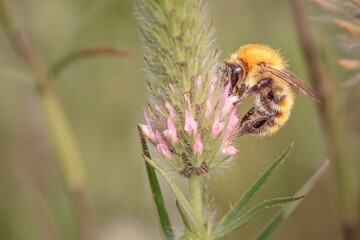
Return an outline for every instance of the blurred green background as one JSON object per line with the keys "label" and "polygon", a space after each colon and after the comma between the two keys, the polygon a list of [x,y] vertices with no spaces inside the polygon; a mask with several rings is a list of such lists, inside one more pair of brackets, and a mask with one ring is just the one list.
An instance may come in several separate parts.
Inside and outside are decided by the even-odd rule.
{"label": "blurred green background", "polygon": [[[99,45],[111,46],[132,51],[128,58],[94,58],[77,62],[66,68],[56,80],[55,92],[62,103],[84,158],[91,206],[97,227],[98,239],[106,240],[125,239],[160,239],[160,235],[140,148],[136,124],[144,121],[142,108],[146,105],[145,76],[136,18],[133,13],[133,0],[17,0],[16,4],[18,13],[22,19],[24,27],[44,64],[50,65],[70,51],[79,47]],[[35,184],[49,208],[62,239],[78,239],[78,230],[68,195],[44,127],[44,121],[38,100],[32,89],[24,84],[1,77],[0,83],[0,240],[35,240],[43,238],[32,207],[28,203],[26,195],[27,184]],[[280,153],[295,140],[295,147],[288,162],[274,176],[257,197],[257,203],[265,198],[292,195],[310,177],[326,158],[319,120],[314,103],[305,96],[298,96],[292,116],[284,128],[274,136],[263,139],[249,136],[240,139],[239,158],[233,162],[233,166],[214,176],[210,181],[210,189],[220,217]],[[241,45],[248,43],[262,43],[282,50],[291,65],[291,70],[307,82],[308,78],[298,41],[289,2],[285,0],[259,1],[247,0],[209,0],[211,16],[217,29],[217,42],[223,60]],[[324,177],[288,220],[275,233],[271,239],[342,239],[338,225],[333,179],[329,168]],[[343,78],[342,71],[337,68],[332,60],[338,51],[334,39],[328,36],[334,32],[335,27],[311,21],[315,36],[327,50],[329,63],[338,78]],[[278,209],[270,209],[227,239],[251,239]],[[2,30],[0,34],[0,66],[21,66]],[[162,182],[167,206],[174,223],[180,224],[181,220],[176,211],[175,198],[168,187]],[[306,2],[307,10],[310,16],[317,16],[323,13],[314,3]]]}

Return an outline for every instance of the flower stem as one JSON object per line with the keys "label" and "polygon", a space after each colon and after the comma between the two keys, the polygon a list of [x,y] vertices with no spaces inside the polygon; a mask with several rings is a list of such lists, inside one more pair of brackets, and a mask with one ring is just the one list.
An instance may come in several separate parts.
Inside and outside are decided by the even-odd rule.
{"label": "flower stem", "polygon": [[202,197],[202,190],[203,188],[201,179],[199,175],[194,174],[189,178],[188,183],[190,199],[190,203],[193,209],[196,216],[202,221],[203,221],[203,216]]}

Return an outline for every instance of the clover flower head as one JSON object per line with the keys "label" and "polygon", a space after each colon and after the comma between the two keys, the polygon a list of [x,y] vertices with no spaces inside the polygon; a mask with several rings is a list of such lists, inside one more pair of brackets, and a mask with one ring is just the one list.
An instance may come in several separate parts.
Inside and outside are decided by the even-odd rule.
{"label": "clover flower head", "polygon": [[223,160],[238,153],[238,151],[233,144],[233,141],[239,121],[236,111],[235,103],[238,100],[236,96],[229,96],[230,85],[225,86],[216,76],[209,77],[201,76],[197,76],[190,79],[190,87],[185,91],[180,83],[174,82],[158,85],[158,89],[151,87],[149,102],[149,106],[146,110],[145,115],[146,125],[140,124],[141,129],[150,142],[155,146],[157,150],[167,163],[183,176],[189,177],[193,174],[201,175],[207,173],[224,162]]}

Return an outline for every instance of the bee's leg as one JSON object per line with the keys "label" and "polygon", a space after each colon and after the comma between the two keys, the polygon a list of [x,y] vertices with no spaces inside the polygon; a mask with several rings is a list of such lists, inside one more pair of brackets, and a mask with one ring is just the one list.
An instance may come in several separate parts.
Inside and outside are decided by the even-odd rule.
{"label": "bee's leg", "polygon": [[274,119],[275,114],[276,116],[276,109],[272,108],[271,102],[273,101],[274,95],[272,88],[271,90],[272,78],[264,78],[260,80],[259,79],[258,83],[244,93],[243,96],[248,96],[254,93],[258,94],[257,101],[256,99],[254,105],[247,114],[243,117],[239,127],[238,134],[240,135],[251,134],[255,134],[259,135],[263,134],[268,131],[269,127],[273,126],[275,124]]}
{"label": "bee's leg", "polygon": [[266,93],[271,91],[271,87],[272,79],[270,78],[264,78],[260,80],[259,79],[258,83],[250,88],[244,84],[237,88],[236,91],[238,95],[238,100],[233,104],[235,105],[239,104],[241,101],[247,97],[251,96],[253,94],[261,94],[266,92]]}
{"label": "bee's leg", "polygon": [[255,106],[243,117],[238,130],[238,135],[253,134],[259,135],[267,131],[269,127],[274,125],[274,116],[272,113],[263,111],[259,107]]}
{"label": "bee's leg", "polygon": [[274,96],[273,90],[269,89],[264,89],[260,94],[259,98],[260,102],[260,103],[267,111],[267,112],[271,113],[275,110],[274,109],[271,103],[273,102]]}
{"label": "bee's leg", "polygon": [[237,88],[236,92],[238,96],[238,100],[233,104],[235,105],[239,104],[245,97],[244,98],[244,94],[249,88],[243,84],[238,88]]}
{"label": "bee's leg", "polygon": [[273,80],[270,78],[261,78],[255,85],[250,88],[243,84],[240,87],[238,91],[239,99],[239,101],[255,93],[259,94],[263,92],[269,92],[271,89],[271,85]]}
{"label": "bee's leg", "polygon": [[236,91],[238,96],[238,100],[233,104],[236,105],[241,102],[241,101],[247,97],[248,97],[255,93],[258,93],[260,88],[258,87],[261,85],[257,84],[255,85],[250,88],[244,84],[242,84]]}

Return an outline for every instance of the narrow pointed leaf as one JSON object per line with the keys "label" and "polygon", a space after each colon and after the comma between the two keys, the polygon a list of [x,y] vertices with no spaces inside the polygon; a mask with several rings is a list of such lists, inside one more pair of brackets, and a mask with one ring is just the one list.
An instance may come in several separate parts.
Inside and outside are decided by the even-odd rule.
{"label": "narrow pointed leaf", "polygon": [[178,201],[176,201],[176,205],[182,219],[184,226],[186,230],[191,228],[190,227],[190,226],[186,218],[186,217],[181,208]]}
{"label": "narrow pointed leaf", "polygon": [[[256,240],[266,240],[275,230],[281,223],[287,219],[292,212],[293,212],[300,202],[300,201],[293,204],[285,206],[282,210],[280,210],[274,218],[270,220],[270,222],[264,227],[256,238]],[[328,160],[324,162],[324,163],[316,172],[300,189],[296,194],[297,195],[304,195],[309,193],[315,185],[322,175],[329,164]]]}
{"label": "narrow pointed leaf", "polygon": [[[175,238],[174,237],[171,225],[167,211],[165,207],[165,206],[162,194],[157,177],[155,171],[149,163],[145,162],[146,164],[146,168],[150,185],[154,202],[155,203],[160,224],[163,237],[167,240],[171,240]],[[139,132],[141,141],[142,149],[144,155],[150,158],[150,156],[146,142],[146,141],[141,132],[141,130],[139,127]]]}
{"label": "narrow pointed leaf", "polygon": [[194,211],[189,203],[181,191],[171,177],[160,167],[153,161],[147,157],[144,154],[142,155],[146,162],[147,162],[156,170],[160,173],[168,184],[169,184],[177,198],[180,204],[189,218],[193,223],[198,230],[203,233],[206,234],[206,232],[203,225],[201,220],[195,215]]}
{"label": "narrow pointed leaf", "polygon": [[294,144],[291,144],[289,148],[266,170],[261,177],[256,180],[256,181],[247,191],[234,206],[232,209],[230,209],[220,221],[218,225],[215,230],[216,233],[218,231],[217,230],[222,228],[229,223],[235,220],[241,213],[245,207],[266,182],[276,168],[283,163],[288,156]]}
{"label": "narrow pointed leaf", "polygon": [[263,210],[267,208],[274,207],[282,206],[289,203],[297,201],[303,198],[305,196],[300,196],[302,197],[298,197],[280,198],[267,200],[253,208],[245,214],[235,219],[231,222],[221,228],[219,228],[217,232],[215,234],[216,237],[220,237],[230,233],[248,222],[253,218],[263,211]]}

